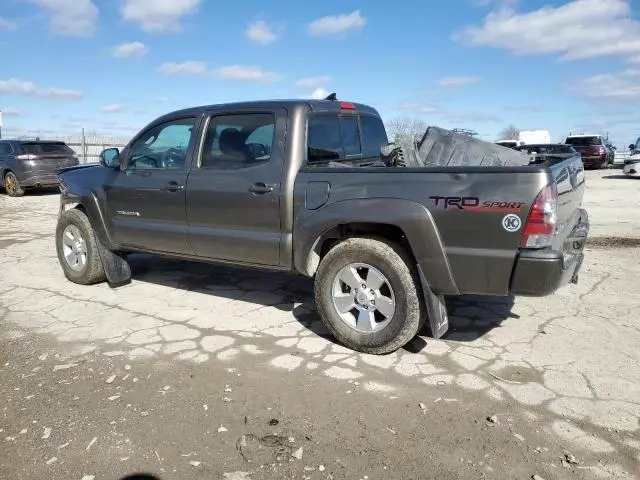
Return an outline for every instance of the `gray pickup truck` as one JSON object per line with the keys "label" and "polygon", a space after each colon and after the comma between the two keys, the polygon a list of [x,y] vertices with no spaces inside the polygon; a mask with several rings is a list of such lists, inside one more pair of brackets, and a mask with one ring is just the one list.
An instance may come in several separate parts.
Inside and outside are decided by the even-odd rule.
{"label": "gray pickup truck", "polygon": [[[440,338],[449,328],[444,297],[464,294],[544,296],[577,279],[589,226],[587,214],[581,207],[584,185],[583,166],[577,157],[546,164],[530,164],[528,155],[466,137],[458,142],[444,130],[429,129],[421,142],[400,148],[389,144],[382,120],[375,108],[331,98],[323,100],[266,101],[205,106],[172,112],[148,124],[123,150],[106,149],[99,164],[79,166],[60,172],[61,205],[56,234],[57,256],[68,280],[82,285],[108,281],[113,287],[130,281],[128,253],[143,252],[188,260],[291,271],[315,279],[315,299],[320,316],[331,333],[344,345],[364,353],[385,354],[404,346],[428,323],[431,335]],[[462,161],[455,165],[450,161],[456,148]],[[562,177],[564,188],[559,192],[557,179]]]}

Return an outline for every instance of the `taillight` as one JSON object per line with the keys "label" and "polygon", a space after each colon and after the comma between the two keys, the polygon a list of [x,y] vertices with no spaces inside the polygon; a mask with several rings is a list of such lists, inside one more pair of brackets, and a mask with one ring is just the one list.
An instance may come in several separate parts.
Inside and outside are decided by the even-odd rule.
{"label": "taillight", "polygon": [[37,158],[37,156],[32,154],[21,154],[23,155],[19,155],[15,156],[16,160],[33,160]]}
{"label": "taillight", "polygon": [[529,213],[521,241],[521,247],[526,248],[538,248],[547,247],[551,245],[557,222],[557,212],[558,198],[556,184],[552,183],[541,190],[534,202]]}
{"label": "taillight", "polygon": [[344,102],[340,102],[340,108],[343,110],[355,110],[356,108],[356,107],[354,103],[350,102],[342,101]]}

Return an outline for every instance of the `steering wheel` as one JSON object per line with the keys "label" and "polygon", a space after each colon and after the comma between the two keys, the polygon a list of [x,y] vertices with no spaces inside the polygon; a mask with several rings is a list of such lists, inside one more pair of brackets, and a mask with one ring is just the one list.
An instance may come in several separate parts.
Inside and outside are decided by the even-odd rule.
{"label": "steering wheel", "polygon": [[161,160],[162,168],[169,168],[177,166],[180,166],[180,163],[183,163],[185,157],[184,153],[181,149],[175,148],[170,148],[164,152],[163,152]]}

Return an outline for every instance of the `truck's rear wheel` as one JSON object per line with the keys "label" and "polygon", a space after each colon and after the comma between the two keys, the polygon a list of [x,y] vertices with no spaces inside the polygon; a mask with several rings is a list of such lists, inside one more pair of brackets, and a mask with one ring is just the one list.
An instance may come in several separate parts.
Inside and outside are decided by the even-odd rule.
{"label": "truck's rear wheel", "polygon": [[103,282],[106,278],[102,263],[99,254],[91,225],[86,215],[78,209],[72,209],[63,212],[58,221],[56,232],[56,246],[59,262],[67,279],[77,284],[88,285]]}
{"label": "truck's rear wheel", "polygon": [[398,246],[384,240],[364,238],[350,238],[333,247],[323,259],[316,274],[315,289],[316,303],[323,322],[336,339],[351,349],[370,354],[383,354],[393,352],[413,339],[418,332],[425,316],[424,304],[415,272],[406,252]]}

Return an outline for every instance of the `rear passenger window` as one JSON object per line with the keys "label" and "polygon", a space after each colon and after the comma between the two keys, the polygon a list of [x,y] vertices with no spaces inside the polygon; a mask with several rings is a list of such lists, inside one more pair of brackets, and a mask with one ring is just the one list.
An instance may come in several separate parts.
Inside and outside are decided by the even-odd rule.
{"label": "rear passenger window", "polygon": [[388,144],[388,139],[384,125],[380,118],[368,115],[361,115],[360,119],[363,141],[363,157],[380,157],[380,146]]}
{"label": "rear passenger window", "polygon": [[340,123],[343,142],[345,156],[359,155],[361,152],[361,146],[360,135],[358,125],[358,118],[355,116],[344,116],[340,118]]}
{"label": "rear passenger window", "polygon": [[320,114],[310,117],[308,125],[308,165],[325,164],[330,161],[338,161],[344,157],[338,114]]}
{"label": "rear passenger window", "polygon": [[271,157],[274,139],[275,125],[275,116],[270,113],[249,113],[245,114],[238,114],[222,115],[211,117],[207,126],[200,159],[200,168],[223,169],[237,169],[249,167],[268,162]]}

